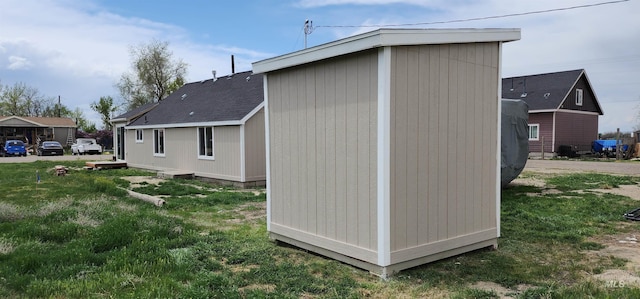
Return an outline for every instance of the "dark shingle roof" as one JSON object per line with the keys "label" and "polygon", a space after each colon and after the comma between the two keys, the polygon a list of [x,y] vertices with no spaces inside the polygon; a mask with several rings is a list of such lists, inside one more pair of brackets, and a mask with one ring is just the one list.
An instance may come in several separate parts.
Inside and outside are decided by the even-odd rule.
{"label": "dark shingle roof", "polygon": [[[502,79],[502,98],[513,99],[523,99],[528,105],[530,111],[537,110],[558,109],[567,95],[579,79],[584,74],[584,69],[575,70],[551,73],[505,78]],[[526,92],[526,97],[521,96]]]}
{"label": "dark shingle roof", "polygon": [[130,126],[171,125],[190,123],[237,121],[241,120],[264,101],[263,78],[261,74],[253,74],[249,71],[221,77],[216,80],[210,79],[186,84],[161,101],[156,106],[141,117],[129,124]]}
{"label": "dark shingle roof", "polygon": [[159,103],[155,102],[150,102],[131,110],[112,118],[111,121],[129,121],[134,119],[140,115],[152,109]]}

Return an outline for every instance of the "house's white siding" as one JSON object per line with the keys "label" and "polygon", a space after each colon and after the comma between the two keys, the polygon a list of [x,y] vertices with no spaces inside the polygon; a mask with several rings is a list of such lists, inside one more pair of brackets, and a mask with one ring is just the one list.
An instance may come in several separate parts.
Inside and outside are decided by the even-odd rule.
{"label": "house's white siding", "polygon": [[240,126],[216,126],[214,130],[214,154],[215,160],[198,159],[197,127],[181,128],[165,128],[165,155],[161,157],[153,156],[153,129],[144,129],[143,135],[144,139],[142,143],[136,143],[135,138],[135,130],[130,130],[126,135],[126,161],[130,166],[156,170],[174,170],[194,172],[195,176],[236,181],[240,181]]}
{"label": "house's white siding", "polygon": [[248,120],[244,126],[244,140],[245,168],[246,171],[245,176],[245,181],[262,181],[266,180],[266,168],[265,123],[264,108],[261,108],[254,116]]}

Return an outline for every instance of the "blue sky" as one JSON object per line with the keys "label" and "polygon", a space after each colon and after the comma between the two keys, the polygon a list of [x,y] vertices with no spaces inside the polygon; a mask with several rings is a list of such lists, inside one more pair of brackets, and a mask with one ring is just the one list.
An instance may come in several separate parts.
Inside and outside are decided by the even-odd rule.
{"label": "blue sky", "polygon": [[[487,0],[274,0],[217,1],[197,0],[176,1],[156,0],[1,0],[0,5],[0,84],[9,85],[19,82],[35,87],[47,97],[59,97],[70,109],[81,108],[89,119],[99,125],[99,118],[89,107],[90,103],[108,95],[119,101],[120,96],[114,86],[122,74],[130,69],[129,47],[156,39],[169,42],[174,56],[189,64],[187,81],[197,81],[210,78],[213,69],[221,76],[230,72],[230,55],[235,57],[236,71],[250,70],[252,62],[302,49],[304,44],[303,24],[306,18],[312,20],[316,29],[307,37],[308,47],[376,29],[378,25],[412,24],[497,16],[597,4],[608,2],[603,0],[541,0],[533,1]],[[502,73],[505,77],[585,68],[605,113],[600,119],[600,132],[611,132],[617,128],[630,132],[639,122],[636,117],[640,109],[640,7],[640,0],[630,0],[596,6],[465,22],[411,26],[401,28],[522,28],[522,40],[504,45]],[[333,26],[365,26],[361,27],[337,27]]]}

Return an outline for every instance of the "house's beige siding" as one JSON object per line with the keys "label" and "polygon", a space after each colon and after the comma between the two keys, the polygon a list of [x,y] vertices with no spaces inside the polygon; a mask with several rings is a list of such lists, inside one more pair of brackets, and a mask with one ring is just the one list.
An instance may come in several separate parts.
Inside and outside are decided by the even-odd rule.
{"label": "house's beige siding", "polygon": [[252,117],[248,120],[244,126],[245,168],[245,180],[249,181],[266,180],[266,163],[265,140],[265,125],[264,108],[262,108]]}
{"label": "house's beige siding", "polygon": [[197,176],[227,180],[240,181],[241,174],[240,169],[240,126],[215,126],[214,131],[214,160],[198,159],[197,127],[183,128],[165,128],[165,153],[164,157],[153,156],[153,129],[144,129],[142,143],[135,143],[135,130],[128,130],[126,137],[126,155],[125,159],[132,167],[136,167],[157,170],[170,170],[191,171]]}
{"label": "house's beige siding", "polygon": [[371,262],[376,262],[377,239],[376,180],[377,162],[376,139],[378,51],[372,50],[275,72],[268,74],[268,86],[270,133],[271,218],[270,228],[273,232],[347,255]]}
{"label": "house's beige siding", "polygon": [[497,237],[496,224],[496,183],[498,102],[498,71],[499,43],[477,43],[473,44],[458,44],[393,47],[391,57],[391,190],[391,241],[392,263],[399,262]]}

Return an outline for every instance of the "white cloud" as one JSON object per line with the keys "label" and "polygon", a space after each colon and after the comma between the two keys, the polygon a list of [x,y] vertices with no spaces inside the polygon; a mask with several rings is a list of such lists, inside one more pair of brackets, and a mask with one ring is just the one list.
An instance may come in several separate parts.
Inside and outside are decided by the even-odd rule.
{"label": "white cloud", "polygon": [[8,61],[9,59],[9,65],[6,67],[11,70],[29,70],[32,65],[30,61],[23,57],[13,56],[9,56]]}

